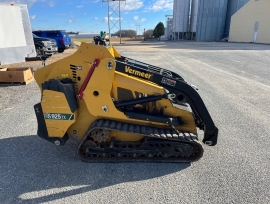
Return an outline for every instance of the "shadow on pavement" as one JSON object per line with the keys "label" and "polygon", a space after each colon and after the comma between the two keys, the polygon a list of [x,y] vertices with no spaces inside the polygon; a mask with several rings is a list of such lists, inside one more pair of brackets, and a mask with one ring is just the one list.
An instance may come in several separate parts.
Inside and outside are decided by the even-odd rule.
{"label": "shadow on pavement", "polygon": [[122,183],[128,182],[145,180],[160,177],[180,171],[186,168],[190,167],[190,163],[88,163],[82,162],[77,158],[76,153],[78,142],[68,142],[63,146],[56,146],[34,135],[30,136],[23,136],[1,139],[0,144],[1,155],[0,160],[0,172],[1,176],[0,185],[0,203],[38,203],[51,201],[111,186]]}

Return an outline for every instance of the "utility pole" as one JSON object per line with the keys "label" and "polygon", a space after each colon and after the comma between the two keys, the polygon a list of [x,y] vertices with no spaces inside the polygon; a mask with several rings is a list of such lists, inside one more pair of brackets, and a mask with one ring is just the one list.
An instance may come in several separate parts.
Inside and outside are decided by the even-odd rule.
{"label": "utility pole", "polygon": [[140,25],[136,24],[136,33],[138,37],[137,31],[137,27],[139,27],[139,35],[140,33],[140,26],[142,25],[138,24]]}
{"label": "utility pole", "polygon": [[144,30],[144,42],[146,40],[145,33],[145,27]]}
{"label": "utility pole", "polygon": [[[119,28],[118,28],[120,32],[120,45],[121,43],[121,18],[120,5],[120,1],[124,1],[126,4],[126,0],[102,0],[102,4],[103,2],[107,2],[108,4],[108,22],[109,38],[109,44],[111,44],[111,31],[115,25],[116,28],[118,26],[116,25],[119,21]],[[114,2],[115,2],[118,1],[119,3],[118,7]],[[111,16],[115,15],[119,17],[118,18],[114,18]],[[115,22],[112,21],[116,19],[119,19]],[[111,26],[110,21],[113,24],[111,28]],[[110,2],[113,2],[111,5]],[[117,15],[117,11],[118,9],[118,13]]]}

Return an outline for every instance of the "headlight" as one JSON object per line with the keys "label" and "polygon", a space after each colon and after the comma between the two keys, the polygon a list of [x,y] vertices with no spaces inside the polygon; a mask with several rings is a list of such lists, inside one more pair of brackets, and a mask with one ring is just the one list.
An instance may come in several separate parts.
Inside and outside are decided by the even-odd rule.
{"label": "headlight", "polygon": [[44,46],[48,46],[49,42],[48,44],[48,41],[42,41],[44,45]]}

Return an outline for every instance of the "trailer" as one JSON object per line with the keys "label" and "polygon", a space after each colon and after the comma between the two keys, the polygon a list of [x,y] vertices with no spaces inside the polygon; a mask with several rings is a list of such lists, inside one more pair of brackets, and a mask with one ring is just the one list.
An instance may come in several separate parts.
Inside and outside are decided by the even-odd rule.
{"label": "trailer", "polygon": [[30,22],[29,14],[27,5],[21,4],[8,4],[0,3],[0,65],[12,64],[13,63],[25,62],[27,58],[36,57],[35,45],[34,44]]}

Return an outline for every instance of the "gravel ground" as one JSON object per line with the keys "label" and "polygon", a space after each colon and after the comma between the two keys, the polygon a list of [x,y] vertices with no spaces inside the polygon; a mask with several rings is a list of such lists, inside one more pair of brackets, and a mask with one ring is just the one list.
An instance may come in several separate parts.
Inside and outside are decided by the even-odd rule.
{"label": "gravel ground", "polygon": [[[39,90],[39,88],[35,82],[32,82],[27,85],[0,83],[0,110],[7,108],[8,108],[26,100],[30,97],[34,95],[40,95]],[[33,68],[34,73],[37,69],[43,67],[42,62],[43,61],[33,61],[31,62],[27,62],[10,64],[6,65],[1,65],[0,68],[6,67],[9,68],[14,67],[18,68],[23,67],[29,67]],[[77,49],[75,45],[74,48],[66,50],[62,53],[58,53],[52,56],[46,60],[46,64],[44,65],[48,65],[56,61],[64,58],[75,52]]]}
{"label": "gravel ground", "polygon": [[57,147],[36,136],[37,123],[32,106],[40,100],[40,94],[35,82],[25,86],[0,87],[1,96],[0,101],[0,147],[1,151],[0,164],[0,203],[127,203],[244,203],[270,203],[269,192],[270,166],[269,141],[270,123],[269,115],[270,109],[270,72],[269,68],[270,60],[270,45],[222,43],[173,42],[145,42],[143,43],[128,43],[114,46],[122,55],[175,71],[181,75],[190,83],[194,84],[199,88],[199,92],[220,132],[217,146],[213,147],[204,146],[205,152],[203,158],[194,163],[166,164],[144,163],[94,164],[80,162],[75,154],[78,143],[69,141],[64,147]]}

